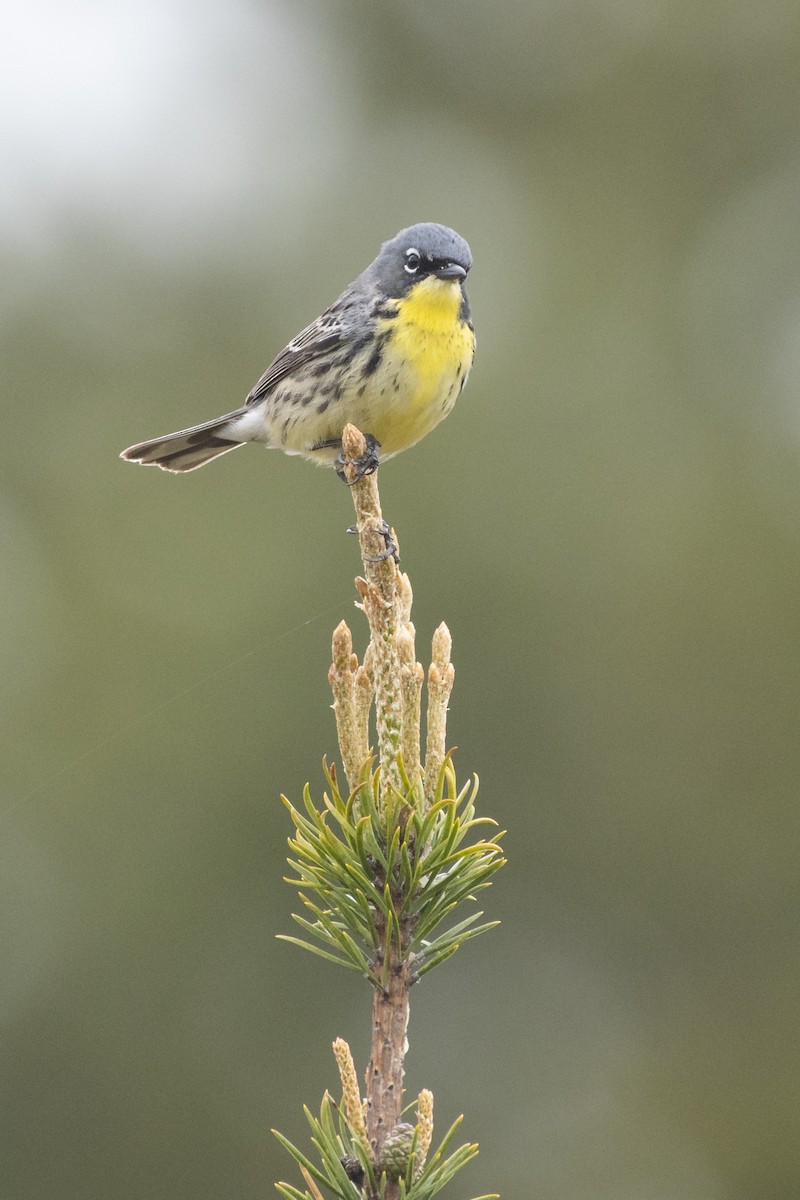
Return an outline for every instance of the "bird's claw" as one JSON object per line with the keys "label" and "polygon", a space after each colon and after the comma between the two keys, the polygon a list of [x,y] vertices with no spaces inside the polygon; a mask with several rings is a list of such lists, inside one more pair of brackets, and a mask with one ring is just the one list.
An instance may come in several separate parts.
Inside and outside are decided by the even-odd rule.
{"label": "bird's claw", "polygon": [[[379,528],[373,531],[383,538],[385,543],[385,548],[380,554],[373,556],[365,556],[364,561],[368,563],[378,563],[391,557],[398,566],[400,562],[399,549],[392,535],[392,530],[388,523],[384,520]],[[358,534],[358,526],[351,526],[345,531],[349,534]]]}
{"label": "bird's claw", "polygon": [[[334,465],[337,474],[348,486],[352,486],[366,476],[372,474],[378,469],[380,444],[372,434],[365,434],[366,448],[364,455],[358,460],[344,460],[343,451],[339,453]],[[352,479],[347,478],[346,470],[347,465],[355,468],[355,473]]]}

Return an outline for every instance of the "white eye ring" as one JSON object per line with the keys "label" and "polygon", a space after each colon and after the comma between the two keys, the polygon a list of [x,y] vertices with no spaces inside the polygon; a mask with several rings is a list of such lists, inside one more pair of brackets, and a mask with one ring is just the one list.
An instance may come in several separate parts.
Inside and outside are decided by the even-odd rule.
{"label": "white eye ring", "polygon": [[410,274],[415,274],[418,270],[421,263],[421,257],[418,250],[414,248],[409,248],[406,252],[406,261],[403,268]]}

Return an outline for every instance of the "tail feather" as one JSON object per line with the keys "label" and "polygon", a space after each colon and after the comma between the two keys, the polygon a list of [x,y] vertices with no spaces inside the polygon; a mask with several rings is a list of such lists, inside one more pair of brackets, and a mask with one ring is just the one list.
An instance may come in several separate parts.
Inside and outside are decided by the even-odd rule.
{"label": "tail feather", "polygon": [[172,473],[182,473],[194,470],[245,443],[231,436],[231,423],[244,414],[242,410],[237,410],[205,423],[129,447],[120,454],[123,459],[145,465],[154,465]]}

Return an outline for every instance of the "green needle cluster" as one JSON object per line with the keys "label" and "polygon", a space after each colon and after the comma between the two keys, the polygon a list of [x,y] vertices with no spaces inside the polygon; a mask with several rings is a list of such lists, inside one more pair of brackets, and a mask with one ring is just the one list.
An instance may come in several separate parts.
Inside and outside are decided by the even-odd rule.
{"label": "green needle cluster", "polygon": [[449,755],[442,766],[432,804],[421,802],[419,788],[407,779],[400,763],[400,774],[409,789],[403,793],[390,789],[381,796],[379,771],[365,770],[360,786],[346,799],[340,791],[334,769],[326,767],[328,788],[318,809],[306,787],[302,812],[284,798],[296,830],[289,843],[296,877],[287,880],[301,889],[300,896],[312,919],[298,915],[293,918],[314,941],[285,936],[287,940],[366,977],[376,988],[386,988],[388,964],[396,959],[390,943],[394,942],[397,961],[409,963],[412,983],[454,953],[467,940],[497,925],[496,921],[475,925],[483,913],[476,911],[441,932],[436,931],[459,903],[475,896],[503,864],[498,839],[466,842],[479,826],[497,824],[489,818],[475,817],[476,780],[459,791]]}

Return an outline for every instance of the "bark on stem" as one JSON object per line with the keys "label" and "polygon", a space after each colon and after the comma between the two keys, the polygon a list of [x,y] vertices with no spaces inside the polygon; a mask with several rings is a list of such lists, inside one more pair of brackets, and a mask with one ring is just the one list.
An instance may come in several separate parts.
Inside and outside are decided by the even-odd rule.
{"label": "bark on stem", "polygon": [[[425,770],[420,761],[420,710],[424,671],[416,660],[411,585],[392,557],[385,556],[387,543],[375,472],[356,481],[358,466],[366,451],[366,439],[353,425],[347,425],[342,436],[344,471],[354,502],[364,575],[355,582],[370,629],[370,641],[361,668],[357,664],[349,631],[343,622],[334,633],[331,681],[343,760],[352,788],[359,754],[366,754],[370,701],[374,695],[381,799],[385,805],[391,788],[404,793],[398,762],[399,751],[412,786],[411,804],[422,808],[434,793],[445,754],[445,728],[447,705],[453,684],[449,633],[443,624],[435,633],[430,673]],[[373,910],[377,946],[382,947],[373,965],[380,982],[373,992],[371,1051],[366,1074],[366,1136],[374,1163],[378,1164],[384,1143],[402,1121],[404,1072],[412,975],[408,950],[412,932],[412,918],[400,918],[390,931],[383,910]],[[431,1097],[425,1092],[426,1139],[419,1161],[424,1162],[432,1129]],[[386,1177],[384,1200],[396,1200],[401,1186],[395,1179]],[[399,886],[397,880],[375,878],[377,888]],[[402,896],[393,896],[397,911],[402,911]],[[343,734],[348,742],[347,752],[341,744]]]}
{"label": "bark on stem", "polygon": [[[397,758],[401,749],[408,757],[413,779],[419,777],[419,674],[414,654],[413,627],[410,622],[411,588],[392,557],[383,557],[387,544],[375,473],[355,481],[356,464],[366,451],[365,438],[350,424],[343,430],[342,443],[345,475],[351,485],[364,572],[355,582],[370,626],[370,646],[364,659],[374,691],[378,751],[381,774],[381,797],[385,799],[389,789],[403,790]],[[373,991],[371,1050],[366,1076],[366,1133],[376,1162],[384,1142],[402,1118],[404,1069],[409,1015],[410,966],[407,953],[410,931],[405,921],[387,939],[384,914],[376,914],[377,943],[385,947],[386,960],[374,963],[384,983]],[[355,697],[356,725],[364,722],[364,688],[366,671],[356,675]],[[399,1194],[399,1183],[387,1179],[384,1200],[394,1200]],[[417,732],[404,728],[411,716]]]}
{"label": "bark on stem", "polygon": [[356,582],[370,627],[373,651],[372,668],[374,678],[378,751],[381,768],[381,795],[391,786],[400,791],[401,784],[396,755],[401,746],[403,704],[400,665],[396,641],[397,628],[402,616],[402,604],[399,591],[400,572],[392,557],[380,558],[386,548],[385,530],[375,474],[366,475],[354,483],[358,463],[366,451],[366,442],[362,432],[348,424],[341,435],[345,476],[350,484],[357,520],[356,526],[364,567],[364,578]]}
{"label": "bark on stem", "polygon": [[[366,1122],[368,1139],[376,1159],[386,1136],[402,1119],[403,1103],[404,1059],[407,1046],[407,1034],[409,1015],[410,965],[408,959],[399,962],[397,942],[392,938],[386,970],[386,986],[381,989],[375,988],[373,996],[371,1051],[366,1076],[367,1111]],[[394,1194],[387,1189],[387,1197]]]}

